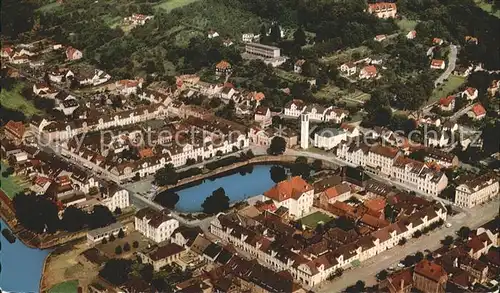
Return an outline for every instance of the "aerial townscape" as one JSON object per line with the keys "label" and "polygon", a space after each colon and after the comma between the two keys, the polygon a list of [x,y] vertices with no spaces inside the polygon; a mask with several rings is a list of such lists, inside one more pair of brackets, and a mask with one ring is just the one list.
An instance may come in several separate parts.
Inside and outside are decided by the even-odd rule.
{"label": "aerial townscape", "polygon": [[97,293],[181,292],[186,293],[225,293],[388,292],[392,293],[499,292],[500,276],[500,33],[500,1],[492,0],[112,0],[2,0],[1,4],[0,181],[0,292]]}

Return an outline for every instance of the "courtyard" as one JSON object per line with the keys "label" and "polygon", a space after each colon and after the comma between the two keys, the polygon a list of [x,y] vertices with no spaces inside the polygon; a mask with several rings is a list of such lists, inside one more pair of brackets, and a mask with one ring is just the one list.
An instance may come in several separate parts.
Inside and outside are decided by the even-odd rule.
{"label": "courtyard", "polygon": [[326,214],[319,211],[318,211],[300,219],[301,224],[309,228],[314,229],[319,225],[317,224],[323,224],[329,222],[332,218]]}

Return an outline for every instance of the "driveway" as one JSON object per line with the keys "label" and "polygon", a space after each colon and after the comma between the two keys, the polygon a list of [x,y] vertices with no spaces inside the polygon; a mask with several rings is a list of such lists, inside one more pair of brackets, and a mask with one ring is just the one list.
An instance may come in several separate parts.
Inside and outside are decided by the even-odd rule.
{"label": "driveway", "polygon": [[448,56],[448,65],[445,71],[436,79],[435,83],[435,87],[437,87],[444,82],[444,80],[448,78],[450,74],[454,71],[456,63],[457,53],[457,46],[452,44],[450,44],[450,52]]}

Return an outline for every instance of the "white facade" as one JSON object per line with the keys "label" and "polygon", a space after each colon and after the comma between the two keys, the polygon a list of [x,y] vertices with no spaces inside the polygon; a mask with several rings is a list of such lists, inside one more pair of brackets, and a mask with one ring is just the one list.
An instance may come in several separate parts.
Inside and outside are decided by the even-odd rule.
{"label": "white facade", "polygon": [[347,134],[344,130],[340,129],[339,130],[335,129],[325,129],[321,131],[320,131],[314,135],[314,145],[315,147],[324,149],[329,150],[335,147],[341,143],[342,141],[346,141],[347,139]]}
{"label": "white facade", "polygon": [[[155,213],[148,214],[141,218],[137,216],[142,210],[136,214],[135,219],[135,229],[137,230],[146,237],[158,243],[166,240],[170,238],[175,229],[179,228],[179,223],[176,219],[169,217],[165,215],[160,215],[161,212],[154,211]],[[157,218],[163,216],[163,218]]]}
{"label": "white facade", "polygon": [[125,189],[121,189],[110,195],[106,197],[102,200],[102,204],[106,206],[112,212],[113,212],[118,208],[123,209],[129,206],[130,206],[129,197],[129,192]]}
{"label": "white facade", "polygon": [[466,183],[458,185],[455,192],[455,204],[461,207],[468,208],[474,207],[476,205],[481,204],[489,200],[498,196],[499,192],[499,183],[498,179],[493,178],[489,178],[481,184],[477,184],[473,182],[469,184]]}
{"label": "white facade", "polygon": [[307,149],[309,146],[309,116],[307,115],[301,115],[301,139],[300,141],[302,150],[303,149]]}

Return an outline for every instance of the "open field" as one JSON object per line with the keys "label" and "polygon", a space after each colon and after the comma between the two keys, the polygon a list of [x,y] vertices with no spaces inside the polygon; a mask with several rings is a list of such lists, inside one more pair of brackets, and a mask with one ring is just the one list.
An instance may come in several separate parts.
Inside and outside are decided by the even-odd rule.
{"label": "open field", "polygon": [[442,85],[434,89],[429,101],[429,104],[439,100],[441,98],[453,93],[464,83],[465,79],[465,78],[459,76],[451,75],[450,76],[446,82]]}
{"label": "open field", "polygon": [[[23,179],[15,175],[10,175],[10,176],[6,178],[2,176],[1,178],[0,176],[1,182],[1,188],[10,199],[12,199],[17,193],[22,192],[25,188],[29,187],[29,183],[27,182]],[[7,166],[2,163],[0,169],[0,173],[6,170]]]}
{"label": "open field", "polygon": [[31,116],[35,114],[39,114],[41,112],[37,109],[36,109],[32,103],[24,98],[20,93],[24,85],[23,83],[17,83],[15,87],[8,91],[3,89],[1,90],[0,95],[0,104],[6,108],[14,110],[18,110],[22,112],[27,116]]}
{"label": "open field", "polygon": [[60,283],[54,286],[48,290],[48,293],[74,293],[78,292],[78,280],[70,280],[72,281],[68,281],[61,283]]}
{"label": "open field", "polygon": [[315,229],[318,224],[321,223],[325,223],[331,220],[331,217],[321,212],[318,211],[305,217],[300,219],[301,223],[306,226],[310,228]]}
{"label": "open field", "polygon": [[169,12],[174,9],[177,8],[185,6],[191,3],[193,3],[198,1],[200,0],[165,0],[155,5],[154,8],[159,9],[163,9]]}
{"label": "open field", "polygon": [[485,11],[498,18],[500,18],[500,10],[494,11],[493,12],[492,4],[487,3],[485,0],[476,0],[474,1],[476,5]]}
{"label": "open field", "polygon": [[299,74],[293,72],[289,72],[285,70],[277,68],[274,69],[277,75],[282,79],[286,81],[292,82],[297,82],[302,81],[307,79],[306,77],[302,76]]}
{"label": "open field", "polygon": [[406,18],[402,18],[404,19],[398,20],[397,19],[396,23],[400,29],[400,30],[404,32],[408,32],[415,29],[416,26],[418,22],[414,20],[410,20]]}
{"label": "open field", "polygon": [[341,92],[341,89],[335,86],[331,85],[327,85],[322,88],[317,92],[313,95],[317,98],[328,100],[333,100],[336,94]]}
{"label": "open field", "polygon": [[339,52],[336,52],[328,56],[325,56],[318,60],[326,64],[335,64],[339,65],[346,62],[358,60],[367,56],[370,54],[370,50],[368,47],[364,46],[359,46],[361,47],[358,47]]}

